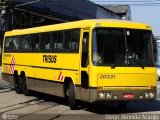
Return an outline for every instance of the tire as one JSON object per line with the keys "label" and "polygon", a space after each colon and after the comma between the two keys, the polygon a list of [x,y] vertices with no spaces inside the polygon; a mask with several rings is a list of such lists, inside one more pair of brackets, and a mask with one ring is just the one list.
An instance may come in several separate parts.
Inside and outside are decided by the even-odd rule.
{"label": "tire", "polygon": [[23,84],[23,82],[20,76],[16,76],[14,79],[14,88],[17,94],[22,94]]}
{"label": "tire", "polygon": [[31,92],[30,91],[28,88],[27,81],[25,76],[22,77],[23,83],[23,88],[22,89],[23,93],[25,96],[29,96]]}
{"label": "tire", "polygon": [[77,108],[75,96],[75,91],[74,84],[71,82],[70,81],[68,92],[68,97],[69,105],[71,110],[76,110]]}

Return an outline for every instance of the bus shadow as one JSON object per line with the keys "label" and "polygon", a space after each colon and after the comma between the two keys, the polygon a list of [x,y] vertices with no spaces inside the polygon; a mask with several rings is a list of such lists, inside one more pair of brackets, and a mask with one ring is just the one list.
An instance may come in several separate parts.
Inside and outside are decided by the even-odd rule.
{"label": "bus shadow", "polygon": [[[157,101],[152,101],[150,102],[146,101],[136,102],[132,102],[128,103],[127,108],[125,109],[120,109],[116,103],[104,103],[100,102],[96,103],[88,103],[80,101],[78,101],[78,106],[79,104],[78,110],[83,110],[87,112],[91,112],[92,113],[101,115],[112,114],[117,114],[132,113],[147,112],[151,112],[160,111],[160,100],[155,100]],[[39,98],[37,99],[43,99],[44,101],[55,102],[53,103],[64,105],[69,107],[68,104],[68,100],[60,97],[55,96],[42,93],[36,92],[32,92],[32,96],[37,97]]]}
{"label": "bus shadow", "polygon": [[68,101],[65,99],[61,97],[59,97],[52,95],[47,94],[34,91],[31,91],[31,96],[37,97],[38,99],[42,99],[47,102],[47,101],[56,103],[57,104],[67,105],[66,106],[68,105]]}
{"label": "bus shadow", "polygon": [[117,106],[119,105],[115,103],[116,104],[112,103],[100,103],[90,104],[90,107],[88,107],[84,110],[94,113],[99,114],[117,114],[132,113],[136,113],[143,112],[143,113],[147,112],[151,112],[160,111],[160,101],[158,100],[150,102],[148,102],[144,101],[146,102],[142,101],[144,102],[132,102],[128,103],[127,107],[125,108],[127,109],[121,109]]}

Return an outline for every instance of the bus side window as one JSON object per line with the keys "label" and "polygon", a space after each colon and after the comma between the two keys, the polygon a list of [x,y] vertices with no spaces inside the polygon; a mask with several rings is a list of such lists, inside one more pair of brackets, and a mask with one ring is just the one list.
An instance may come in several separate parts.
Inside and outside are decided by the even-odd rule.
{"label": "bus side window", "polygon": [[70,49],[75,50],[73,51],[78,51],[79,49],[79,45],[80,35],[80,31],[78,30],[74,30],[72,33],[72,40],[70,42]]}
{"label": "bus side window", "polygon": [[13,37],[13,50],[17,50],[16,51],[20,49],[21,41],[20,40],[20,36],[15,36],[17,37]]}
{"label": "bus side window", "polygon": [[82,47],[82,57],[81,66],[83,67],[87,67],[88,63],[88,50],[89,36],[89,32],[84,32],[83,34]]}
{"label": "bus side window", "polygon": [[30,50],[35,51],[39,50],[40,45],[39,47],[40,41],[39,34],[33,34],[32,37],[32,39],[30,43]]}
{"label": "bus side window", "polygon": [[69,45],[72,38],[71,37],[71,32],[73,31],[64,31],[64,40],[65,38],[64,43],[64,51],[69,51],[70,50],[70,46]]}
{"label": "bus side window", "polygon": [[50,33],[46,33],[45,39],[45,43],[44,48],[46,50],[50,50],[50,46],[51,42],[49,41],[51,40],[50,37],[51,39]]}
{"label": "bus side window", "polygon": [[54,50],[56,49],[56,42],[58,38],[57,37],[57,32],[52,32],[51,35],[52,36],[51,39],[51,49]]}
{"label": "bus side window", "polygon": [[72,30],[64,31],[64,40],[65,38],[64,42],[64,46],[63,47],[64,51],[74,52],[78,52],[79,46],[79,42],[80,36],[79,38],[80,34],[79,36],[80,33],[79,30],[75,29]]}
{"label": "bus side window", "polygon": [[21,45],[21,49],[24,50],[29,50],[30,46],[29,45],[30,39],[31,41],[31,36],[29,35],[24,35],[26,36],[22,36],[21,39],[22,40]]}
{"label": "bus side window", "polygon": [[57,38],[58,38],[55,42],[55,49],[59,51],[62,51],[63,49],[63,38],[64,40],[63,32],[61,31],[56,34],[58,35]]}
{"label": "bus side window", "polygon": [[50,50],[50,33],[42,33],[41,35],[40,33],[41,39],[40,44],[40,48],[42,51],[46,51]]}

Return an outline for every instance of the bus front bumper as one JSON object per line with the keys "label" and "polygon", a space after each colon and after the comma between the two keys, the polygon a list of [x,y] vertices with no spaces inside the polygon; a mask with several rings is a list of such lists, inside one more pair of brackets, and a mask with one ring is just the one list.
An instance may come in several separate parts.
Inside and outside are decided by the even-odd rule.
{"label": "bus front bumper", "polygon": [[90,102],[103,101],[116,101],[114,102],[119,101],[139,101],[141,100],[152,101],[156,99],[156,89],[135,90],[102,90],[90,89]]}

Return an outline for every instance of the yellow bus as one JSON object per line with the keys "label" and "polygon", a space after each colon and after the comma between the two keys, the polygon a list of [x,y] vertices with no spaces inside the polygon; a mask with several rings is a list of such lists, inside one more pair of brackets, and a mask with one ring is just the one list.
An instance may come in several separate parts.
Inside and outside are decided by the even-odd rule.
{"label": "yellow bus", "polygon": [[128,102],[145,100],[150,101],[155,100],[156,96],[156,83],[157,79],[156,68],[154,59],[152,33],[151,28],[148,24],[145,24],[128,21],[107,19],[95,19],[91,20],[84,20],[59,24],[25,29],[14,30],[5,33],[4,40],[2,62],[2,78],[13,85],[17,93],[23,93],[27,96],[31,90],[68,98],[70,109],[76,109],[77,105],[76,100],[91,102],[103,101],[106,102],[114,102],[118,103],[120,107],[125,108]]}

